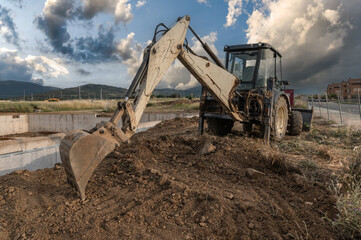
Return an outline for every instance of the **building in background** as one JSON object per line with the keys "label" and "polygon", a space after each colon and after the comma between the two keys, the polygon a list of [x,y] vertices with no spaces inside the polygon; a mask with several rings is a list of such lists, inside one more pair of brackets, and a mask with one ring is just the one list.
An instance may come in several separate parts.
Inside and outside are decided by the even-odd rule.
{"label": "building in background", "polygon": [[359,89],[361,95],[361,78],[359,79],[353,79],[349,78],[347,81],[343,81],[340,83],[333,83],[328,85],[327,88],[327,92],[328,96],[335,95],[340,95],[342,99],[356,99],[358,95],[358,89]]}

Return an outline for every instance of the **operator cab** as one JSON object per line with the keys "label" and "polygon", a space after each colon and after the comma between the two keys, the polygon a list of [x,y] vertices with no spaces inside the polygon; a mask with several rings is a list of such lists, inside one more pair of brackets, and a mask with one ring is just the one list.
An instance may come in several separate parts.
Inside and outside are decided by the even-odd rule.
{"label": "operator cab", "polygon": [[277,50],[267,43],[259,43],[255,44],[246,44],[229,46],[225,46],[224,50],[226,53],[226,59],[225,66],[228,71],[240,79],[240,85],[238,86],[238,90],[265,89],[267,86],[267,79],[272,78],[276,78],[276,87],[281,88],[284,83],[282,80],[282,75],[281,54]]}

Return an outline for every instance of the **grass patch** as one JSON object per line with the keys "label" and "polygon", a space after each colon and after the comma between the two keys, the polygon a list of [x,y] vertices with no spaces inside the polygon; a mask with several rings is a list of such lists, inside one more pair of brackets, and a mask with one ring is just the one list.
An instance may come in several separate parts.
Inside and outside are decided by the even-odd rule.
{"label": "grass patch", "polygon": [[309,148],[303,144],[299,141],[282,141],[278,143],[278,146],[281,151],[285,153],[297,154],[298,155],[303,155],[304,153],[309,151]]}
{"label": "grass patch", "polygon": [[151,111],[195,111],[199,110],[199,102],[197,99],[193,100],[186,99],[184,98],[179,98],[181,99],[158,100],[154,100],[148,103],[147,105],[147,109]]}
{"label": "grass patch", "polygon": [[359,239],[361,236],[361,184],[356,182],[354,188],[350,190],[344,194],[339,195],[337,201],[336,206],[339,212],[333,220],[328,219],[332,224],[334,226],[338,229],[345,238],[354,239]]}
{"label": "grass patch", "polygon": [[[67,101],[51,102],[37,101],[29,102],[31,101],[26,102],[22,101],[17,102],[7,101],[0,101],[0,112],[17,113],[28,113],[40,111],[43,112],[53,112],[76,111],[86,111],[109,112],[115,112],[117,105],[118,100],[65,100]],[[155,100],[151,99],[147,106],[147,110],[162,111],[197,111],[199,108],[199,99],[193,99],[191,100],[183,98],[177,99],[164,99],[160,100],[158,99]]]}
{"label": "grass patch", "polygon": [[331,127],[332,123],[328,121],[323,121],[321,122],[317,122],[316,126],[321,126],[312,129],[306,136],[307,140],[315,142],[319,144],[330,145],[334,145],[336,144],[343,148],[348,149],[352,149],[356,146],[361,145],[361,130],[357,130],[343,126],[339,127]]}
{"label": "grass patch", "polygon": [[336,217],[337,218],[332,219],[326,218],[334,226],[338,229],[344,238],[355,239],[361,238],[361,149],[356,149],[356,153],[345,162],[342,164],[344,165],[343,174],[333,181],[331,188],[334,192],[337,198],[336,206],[339,212]]}
{"label": "grass patch", "polygon": [[324,136],[319,130],[315,129],[311,129],[311,131],[306,135],[306,139],[312,141],[313,141],[319,144],[326,144],[328,143],[323,140],[325,140]]}
{"label": "grass patch", "polygon": [[29,113],[37,111],[48,112],[75,111],[83,111],[87,110],[102,111],[108,108],[115,110],[117,100],[107,100],[109,101],[101,100],[97,101],[83,100],[73,100],[71,101],[49,102],[38,101],[30,102],[12,102],[8,101],[4,102],[0,102],[0,112],[8,112],[25,113]]}
{"label": "grass patch", "polygon": [[17,102],[12,103],[10,102],[0,102],[0,112],[23,112],[25,113],[34,112],[34,111],[37,107],[37,105],[33,103]]}
{"label": "grass patch", "polygon": [[306,100],[307,99],[296,97],[295,100],[294,107],[296,108],[305,109],[309,108],[306,106],[308,106]]}

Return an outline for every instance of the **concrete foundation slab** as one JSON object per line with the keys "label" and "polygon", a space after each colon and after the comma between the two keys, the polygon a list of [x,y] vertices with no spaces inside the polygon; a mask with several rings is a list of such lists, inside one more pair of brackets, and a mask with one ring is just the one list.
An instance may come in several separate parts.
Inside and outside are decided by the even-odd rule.
{"label": "concrete foundation slab", "polygon": [[[28,138],[24,137],[12,139],[10,140],[0,141],[0,176],[17,170],[26,169],[32,171],[40,169],[53,167],[56,163],[60,163],[59,145],[61,140],[66,134],[64,132],[47,136],[33,137]],[[71,115],[56,115],[45,117],[38,117],[41,115],[36,115],[30,118],[37,123],[37,129],[44,131],[57,131],[66,129],[66,131],[78,129],[92,128],[96,123],[96,121],[101,121],[100,118],[95,118],[94,115],[81,115],[75,117]],[[137,132],[145,131],[147,129],[154,126],[164,120],[185,115],[173,114],[168,114],[163,117],[160,113],[158,116],[152,115],[145,115],[143,122],[139,124]],[[108,120],[108,118],[104,118],[101,120]],[[48,121],[52,121],[53,123],[49,123]],[[188,115],[190,118],[192,115]]]}
{"label": "concrete foundation slab", "polygon": [[0,155],[0,175],[4,175],[11,172],[22,169],[26,169],[32,171],[40,169],[53,167],[56,163],[60,163],[59,145],[52,145],[54,146],[49,146],[26,151]]}

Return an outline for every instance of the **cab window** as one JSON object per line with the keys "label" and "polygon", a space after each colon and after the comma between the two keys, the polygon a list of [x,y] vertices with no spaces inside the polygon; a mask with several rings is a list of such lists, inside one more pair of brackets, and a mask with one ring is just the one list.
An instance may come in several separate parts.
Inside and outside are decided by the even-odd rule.
{"label": "cab window", "polygon": [[267,79],[271,77],[275,77],[275,56],[274,52],[269,49],[263,49],[261,52],[261,56],[260,60],[259,69],[256,81],[255,87],[257,88],[261,88],[266,87]]}

